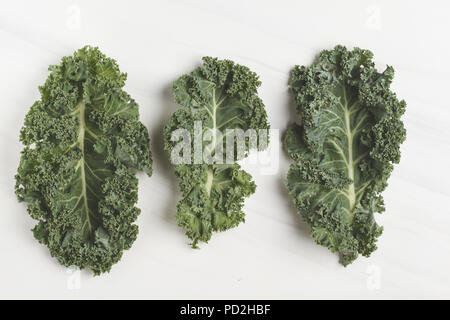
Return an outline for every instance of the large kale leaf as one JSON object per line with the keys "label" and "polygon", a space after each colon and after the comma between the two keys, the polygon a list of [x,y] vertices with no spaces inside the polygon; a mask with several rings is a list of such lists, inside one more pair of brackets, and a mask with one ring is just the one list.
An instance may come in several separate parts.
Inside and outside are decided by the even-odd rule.
{"label": "large kale leaf", "polygon": [[152,163],[147,129],[139,121],[138,105],[123,89],[127,75],[121,73],[115,61],[108,58],[96,48],[84,47],[71,56],[62,58],[61,64],[48,68],[51,72],[44,85],[40,87],[41,99],[33,104],[25,119],[25,124],[20,133],[20,139],[24,145],[16,179],[16,193],[20,201],[26,202],[29,215],[38,221],[33,230],[35,238],[48,247],[52,256],[65,266],[89,267],[95,274],[109,271],[112,265],[120,260],[123,250],[130,248],[138,233],[138,228],[134,223],[140,211],[136,206],[138,182],[136,176],[136,171],[143,171],[150,176]]}
{"label": "large kale leaf", "polygon": [[378,73],[372,60],[373,55],[370,51],[357,48],[351,51],[342,46],[337,46],[332,50],[324,50],[310,67],[295,67],[291,74],[290,86],[295,98],[300,124],[294,124],[286,131],[284,142],[286,150],[293,161],[287,176],[286,185],[297,209],[311,228],[311,234],[317,243],[327,247],[333,252],[339,253],[341,264],[346,265],[357,259],[359,253],[368,257],[376,248],[376,242],[383,229],[375,222],[374,213],[385,211],[381,192],[385,189],[394,164],[400,161],[400,144],[405,140],[405,129],[400,118],[405,110],[406,102],[398,100],[390,88],[394,73],[393,68],[388,66],[384,72]]}
{"label": "large kale leaf", "polygon": [[[257,95],[257,89],[260,85],[257,75],[245,67],[228,60],[219,60],[215,58],[205,57],[202,65],[174,82],[173,89],[175,101],[182,107],[173,114],[165,128],[165,145],[175,166],[175,173],[180,180],[180,187],[183,199],[177,204],[177,219],[179,226],[186,230],[186,234],[192,241],[192,246],[196,248],[199,241],[207,242],[211,237],[213,231],[223,231],[236,226],[244,220],[245,215],[242,210],[244,199],[255,192],[255,184],[249,174],[241,169],[239,164],[218,160],[216,151],[222,149],[224,157],[228,149],[238,160],[246,156],[250,148],[255,147],[261,150],[265,144],[252,145],[247,139],[244,146],[239,147],[243,157],[238,157],[238,146],[234,144],[232,148],[226,142],[227,130],[236,129],[256,129],[257,139],[261,136],[259,129],[268,129],[267,115],[263,103]],[[174,163],[172,155],[178,141],[173,139],[173,133],[180,129],[186,129],[190,138],[190,148],[195,149],[194,140],[200,135],[202,160],[196,162],[194,149],[188,160],[182,163]],[[195,133],[195,122],[201,123],[201,130]],[[203,142],[202,135],[210,137]],[[204,160],[208,158],[215,160],[209,162]]]}

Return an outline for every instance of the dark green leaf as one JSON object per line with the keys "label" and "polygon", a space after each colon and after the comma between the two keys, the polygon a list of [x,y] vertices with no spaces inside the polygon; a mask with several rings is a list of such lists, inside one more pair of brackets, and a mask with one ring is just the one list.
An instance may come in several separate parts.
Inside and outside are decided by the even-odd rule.
{"label": "dark green leaf", "polygon": [[83,47],[72,56],[63,58],[60,65],[50,67],[51,73],[41,89],[41,100],[34,103],[25,119],[25,124],[21,131],[21,140],[25,146],[16,177],[16,193],[19,199],[26,202],[29,214],[39,222],[33,230],[36,238],[49,247],[51,255],[57,258],[60,263],[66,266],[90,267],[96,275],[109,270],[119,260],[124,249],[129,249],[137,236],[138,228],[134,223],[140,211],[135,206],[137,199],[137,171],[143,171],[151,176],[151,156],[147,129],[139,121],[138,105],[123,89],[127,75],[121,73],[115,61],[106,57],[97,48]]}
{"label": "dark green leaf", "polygon": [[[201,151],[212,157],[216,155],[216,146],[223,146],[223,153],[225,157],[228,147],[235,156],[237,153],[236,146],[230,147],[225,141],[226,129],[268,129],[267,116],[262,101],[257,95],[257,89],[260,84],[257,75],[245,67],[228,60],[222,60],[206,57],[203,61],[203,65],[174,82],[173,88],[175,101],[183,107],[174,113],[165,128],[165,145],[171,156],[177,142],[171,140],[173,132],[180,128],[189,131],[192,148],[194,143],[194,122],[201,123],[200,140],[205,132],[212,132],[211,142],[201,143]],[[193,152],[188,158],[190,163],[175,164],[175,173],[180,179],[180,187],[183,198],[177,205],[177,218],[179,226],[185,229],[187,235],[193,242],[193,248],[200,241],[207,242],[211,237],[213,231],[223,231],[236,226],[245,219],[242,210],[244,199],[255,191],[255,185],[250,175],[241,169],[237,163],[227,163],[195,161]],[[243,152],[244,157],[252,146],[247,139]],[[223,134],[219,134],[219,129]]]}
{"label": "dark green leaf", "polygon": [[370,51],[355,48],[352,52],[339,45],[330,51],[322,51],[316,62],[309,67],[295,67],[291,75],[290,86],[294,94],[301,125],[292,125],[285,134],[284,144],[289,155],[294,161],[287,176],[286,185],[298,210],[311,227],[311,234],[316,242],[327,247],[333,252],[339,252],[341,264],[348,265],[360,254],[367,256],[376,249],[376,241],[383,230],[374,221],[374,213],[385,211],[381,192],[387,187],[387,180],[393,168],[393,163],[398,163],[400,159],[400,144],[405,140],[405,130],[400,117],[405,112],[405,101],[399,101],[389,88],[393,78],[393,68],[388,66],[383,73],[376,72]]}

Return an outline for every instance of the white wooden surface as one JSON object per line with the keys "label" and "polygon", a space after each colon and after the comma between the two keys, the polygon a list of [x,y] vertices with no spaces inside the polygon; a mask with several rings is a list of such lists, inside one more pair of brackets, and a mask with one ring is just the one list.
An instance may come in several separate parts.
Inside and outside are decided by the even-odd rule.
{"label": "white wooden surface", "polygon": [[[30,1],[16,0],[0,2],[0,149],[2,153],[0,177],[0,298],[381,298],[450,298],[450,173],[449,169],[450,143],[449,68],[450,47],[448,39],[450,4],[445,1],[233,1]],[[204,54],[227,58],[248,66],[260,75],[262,85],[259,92],[266,105],[272,127],[283,130],[291,119],[291,99],[287,89],[288,73],[295,64],[309,64],[321,49],[331,48],[337,44],[372,49],[379,69],[388,64],[394,66],[396,73],[393,88],[409,104],[404,118],[408,137],[402,148],[402,163],[396,167],[384,196],[387,210],[376,219],[385,227],[377,251],[369,258],[361,258],[347,268],[339,266],[337,256],[312,242],[307,227],[295,213],[282,183],[289,164],[285,154],[280,150],[278,171],[271,175],[262,175],[256,167],[249,168],[258,186],[256,193],[246,201],[247,222],[230,231],[214,235],[210,243],[197,250],[192,250],[174,218],[176,201],[179,197],[176,181],[162,147],[161,131],[170,114],[176,109],[170,91],[172,81],[197,66]],[[39,96],[37,89],[48,76],[47,66],[87,44],[95,45],[118,62],[122,71],[129,73],[126,89],[140,104],[141,119],[150,130],[155,172],[151,179],[141,175],[138,206],[143,210],[138,220],[141,235],[110,274],[93,278],[89,272],[77,273],[62,267],[49,254],[47,248],[35,241],[30,230],[35,223],[27,214],[24,205],[17,202],[13,191],[14,177],[22,147],[17,138],[27,110]]]}

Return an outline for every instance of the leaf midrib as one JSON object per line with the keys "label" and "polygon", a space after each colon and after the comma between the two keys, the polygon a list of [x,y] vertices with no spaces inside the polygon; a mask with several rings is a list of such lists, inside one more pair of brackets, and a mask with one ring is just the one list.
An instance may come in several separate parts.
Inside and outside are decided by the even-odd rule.
{"label": "leaf midrib", "polygon": [[[212,147],[207,149],[210,152],[210,156],[212,156],[215,151],[217,144],[217,139],[216,135],[217,127],[217,109],[219,105],[216,101],[215,92],[216,91],[213,85],[211,85],[212,91],[212,103],[211,107],[212,109],[210,112],[208,108],[206,108],[212,120],[213,125],[212,128],[208,128],[213,131],[212,132],[212,139],[211,143]],[[207,179],[205,185],[205,189],[207,193],[208,197],[210,197],[212,187],[213,183],[213,176],[214,178],[212,166],[209,166],[207,173]]]}
{"label": "leaf midrib", "polygon": [[[217,111],[221,106],[226,99],[225,97],[220,98],[216,100],[216,89],[214,83],[211,83],[211,89],[212,93],[211,98],[212,103],[209,105],[211,109],[206,106],[204,106],[205,111],[206,110],[212,121],[212,127],[207,128],[212,131],[212,135],[211,144],[207,147],[211,157],[213,156],[218,143],[217,138],[217,131],[221,129],[225,125],[234,120],[237,116],[227,120],[218,126],[217,123]],[[209,165],[207,171],[206,181],[204,188],[209,198],[214,184],[214,170],[212,165]],[[228,131],[227,133],[221,136],[222,141],[228,135]]]}
{"label": "leaf midrib", "polygon": [[86,106],[82,100],[78,103],[77,108],[78,112],[77,115],[79,122],[79,130],[78,135],[77,142],[81,151],[81,157],[78,163],[80,170],[81,192],[80,197],[83,198],[86,216],[82,228],[84,228],[84,226],[87,222],[89,229],[89,231],[92,232],[92,224],[90,220],[89,212],[90,212],[88,204],[87,191],[87,186],[85,168],[86,163],[85,162],[85,134],[87,130],[85,119],[85,112]]}
{"label": "leaf midrib", "polygon": [[342,85],[343,98],[344,102],[339,104],[342,106],[344,116],[344,120],[346,128],[345,133],[347,140],[347,158],[340,147],[333,141],[332,141],[340,153],[344,162],[347,167],[347,176],[352,181],[345,192],[340,191],[347,197],[349,204],[349,213],[350,221],[353,221],[355,213],[355,207],[357,202],[365,188],[369,185],[369,181],[360,186],[358,191],[356,191],[355,182],[355,170],[357,165],[368,153],[364,153],[360,155],[355,159],[353,153],[354,138],[361,129],[362,123],[367,119],[367,115],[363,115],[359,121],[352,128],[351,121],[351,116],[355,111],[359,102],[358,100],[354,102],[349,106],[347,96],[347,91],[344,82]]}
{"label": "leaf midrib", "polygon": [[354,178],[355,180],[354,171],[353,146],[353,140],[354,136],[350,127],[350,111],[348,108],[348,104],[345,86],[343,84],[344,109],[343,107],[346,129],[347,143],[348,151],[347,155],[348,155],[347,163],[348,171],[348,178],[352,181],[349,185],[347,191],[349,202],[349,211],[351,220],[353,220],[354,214],[354,209],[356,201],[355,187]]}

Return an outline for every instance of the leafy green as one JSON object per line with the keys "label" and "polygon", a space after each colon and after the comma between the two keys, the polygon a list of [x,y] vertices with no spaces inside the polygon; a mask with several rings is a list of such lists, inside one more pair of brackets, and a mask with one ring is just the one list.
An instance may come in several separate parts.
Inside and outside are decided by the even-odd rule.
{"label": "leafy green", "polygon": [[51,72],[44,85],[40,87],[41,99],[33,104],[25,119],[25,124],[20,133],[20,139],[24,145],[16,179],[16,191],[19,201],[26,202],[29,215],[38,222],[33,231],[35,238],[48,247],[52,256],[65,266],[75,265],[81,268],[89,267],[96,274],[109,271],[112,265],[120,260],[123,250],[130,248],[138,233],[138,228],[134,223],[141,211],[136,207],[138,182],[136,176],[136,171],[143,171],[150,176],[152,172],[148,131],[139,120],[138,105],[123,89],[127,74],[121,73],[116,62],[102,54],[97,48],[85,47],[67,57],[63,57],[60,65],[49,67]]}
{"label": "leafy green", "polygon": [[[236,155],[237,146],[233,144],[233,149],[226,142],[226,129],[269,129],[267,117],[263,103],[257,95],[257,89],[260,85],[257,75],[246,67],[236,64],[231,61],[205,57],[202,65],[189,74],[184,75],[174,82],[173,89],[175,101],[183,107],[173,114],[164,130],[166,149],[171,155],[178,142],[172,140],[172,135],[178,128],[186,129],[189,133],[191,145],[193,147],[195,136],[195,122],[202,124],[200,137],[209,132],[211,136],[210,143],[201,142],[201,152],[215,158],[218,146],[226,145],[223,149],[224,154],[230,151]],[[180,187],[183,199],[177,204],[177,217],[178,225],[186,230],[186,235],[193,241],[191,246],[196,247],[199,241],[207,242],[211,237],[213,231],[223,231],[234,227],[244,220],[245,215],[242,210],[244,199],[255,192],[255,184],[249,174],[241,169],[238,163],[214,161],[195,161],[195,152],[189,156],[189,162],[177,163],[170,157],[175,166],[175,174],[180,180]],[[253,146],[247,139],[241,150],[244,158]],[[261,132],[257,130],[257,138],[261,138]],[[261,150],[265,147],[259,144],[257,148]]]}
{"label": "leafy green", "polygon": [[370,51],[357,48],[351,51],[342,46],[336,46],[332,51],[324,50],[310,67],[295,67],[291,74],[290,86],[295,98],[300,124],[292,124],[285,134],[284,142],[285,148],[294,162],[291,166],[287,176],[286,185],[298,211],[311,227],[311,234],[317,243],[327,247],[333,252],[339,253],[341,264],[347,265],[356,259],[359,253],[368,257],[376,248],[376,242],[382,231],[382,227],[378,226],[374,218],[374,213],[385,211],[381,192],[386,188],[388,179],[393,169],[393,163],[398,163],[400,159],[400,144],[404,141],[406,132],[400,117],[405,112],[406,103],[397,99],[395,93],[389,90],[394,74],[393,68],[388,66],[383,73],[378,73],[372,60],[373,55]]}

